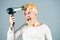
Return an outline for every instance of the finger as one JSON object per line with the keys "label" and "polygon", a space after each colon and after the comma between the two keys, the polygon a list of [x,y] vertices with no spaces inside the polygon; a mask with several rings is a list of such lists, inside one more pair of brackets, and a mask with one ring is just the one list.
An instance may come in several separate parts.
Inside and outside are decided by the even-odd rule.
{"label": "finger", "polygon": [[15,21],[15,19],[12,20]]}
{"label": "finger", "polygon": [[10,17],[10,19],[15,19],[15,17]]}
{"label": "finger", "polygon": [[15,22],[15,20],[12,21]]}
{"label": "finger", "polygon": [[13,17],[15,17],[11,15],[13,14],[8,15],[11,17]]}
{"label": "finger", "polygon": [[15,18],[10,18],[9,21],[11,22],[15,21]]}

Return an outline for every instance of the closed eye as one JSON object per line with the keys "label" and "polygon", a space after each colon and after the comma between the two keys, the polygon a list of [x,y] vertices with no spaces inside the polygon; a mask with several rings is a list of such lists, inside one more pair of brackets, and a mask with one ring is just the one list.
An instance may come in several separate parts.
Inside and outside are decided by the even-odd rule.
{"label": "closed eye", "polygon": [[28,12],[28,14],[31,14],[31,12]]}
{"label": "closed eye", "polygon": [[26,15],[28,14],[28,15],[32,13],[30,12],[26,13],[23,14]]}

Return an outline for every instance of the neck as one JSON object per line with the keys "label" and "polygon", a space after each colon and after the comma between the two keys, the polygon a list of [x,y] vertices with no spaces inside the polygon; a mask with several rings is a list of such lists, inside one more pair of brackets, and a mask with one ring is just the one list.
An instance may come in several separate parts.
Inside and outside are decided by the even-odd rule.
{"label": "neck", "polygon": [[39,26],[43,23],[38,22],[37,20],[33,20],[33,21],[27,24],[30,26],[36,27],[34,26]]}
{"label": "neck", "polygon": [[35,26],[39,26],[41,23],[36,20],[35,20],[33,24],[32,23],[33,28]]}

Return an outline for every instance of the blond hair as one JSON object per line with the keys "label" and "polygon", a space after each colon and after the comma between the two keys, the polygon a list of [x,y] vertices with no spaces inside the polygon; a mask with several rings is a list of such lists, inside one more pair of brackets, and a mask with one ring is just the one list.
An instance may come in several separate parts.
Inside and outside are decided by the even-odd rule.
{"label": "blond hair", "polygon": [[24,5],[25,10],[23,11],[26,11],[28,9],[32,9],[33,11],[37,11],[39,9],[36,7],[37,6],[31,3],[29,3]]}

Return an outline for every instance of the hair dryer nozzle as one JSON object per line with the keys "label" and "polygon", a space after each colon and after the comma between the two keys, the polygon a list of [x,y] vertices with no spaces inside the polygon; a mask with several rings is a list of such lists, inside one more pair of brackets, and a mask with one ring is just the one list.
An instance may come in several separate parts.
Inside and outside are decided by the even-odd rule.
{"label": "hair dryer nozzle", "polygon": [[8,14],[13,14],[17,12],[12,9],[14,8],[8,8],[7,11]]}

